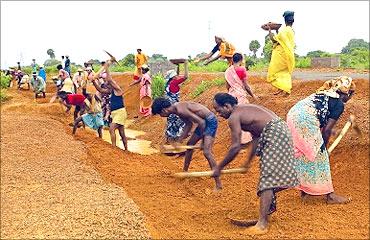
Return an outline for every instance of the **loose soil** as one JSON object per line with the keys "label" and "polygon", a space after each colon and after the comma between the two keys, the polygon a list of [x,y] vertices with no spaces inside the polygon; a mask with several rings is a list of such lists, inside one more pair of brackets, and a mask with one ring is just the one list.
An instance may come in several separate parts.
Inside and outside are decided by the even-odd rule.
{"label": "loose soil", "polygon": [[[5,149],[15,148],[22,139],[32,141],[24,137],[42,131],[42,126],[28,130],[20,125],[37,120],[42,112],[42,119],[53,120],[61,123],[51,130],[55,133],[48,135],[49,141],[36,151],[32,151],[33,144],[21,146],[25,149],[21,153],[13,152],[7,159],[16,162],[23,160],[30,150],[34,154],[46,150],[48,145],[50,153],[54,147],[69,149],[84,145],[86,153],[75,153],[75,162],[86,167],[93,167],[106,184],[113,184],[123,189],[136,204],[145,216],[145,225],[153,238],[178,239],[252,238],[244,233],[244,228],[232,225],[228,218],[251,219],[258,217],[258,198],[255,193],[259,174],[258,159],[254,159],[251,169],[246,175],[226,175],[221,177],[224,188],[220,193],[213,192],[214,182],[212,178],[190,179],[180,180],[172,177],[173,173],[182,171],[183,158],[171,157],[156,154],[144,156],[127,152],[112,147],[107,143],[96,137],[95,133],[79,129],[75,137],[70,137],[71,129],[68,125],[72,119],[70,115],[66,116],[57,104],[42,104],[48,100],[39,99],[37,105],[31,101],[19,106],[16,105],[18,93],[11,89],[10,93],[15,98],[3,106],[2,113],[9,119],[5,122],[2,115],[2,126],[9,125],[11,130],[2,133],[2,153],[3,145],[13,143]],[[331,155],[331,170],[336,193],[353,197],[352,202],[346,205],[327,205],[322,197],[315,197],[302,204],[298,191],[293,189],[284,191],[278,194],[278,210],[271,218],[270,233],[257,237],[263,239],[290,238],[299,239],[316,238],[369,239],[369,233],[369,118],[368,114],[369,104],[369,79],[356,79],[357,91],[354,97],[347,105],[344,113],[337,125],[337,130],[341,129],[351,113],[356,116],[356,122],[363,133],[362,139],[350,130]],[[289,97],[272,96],[272,87],[257,76],[251,76],[249,81],[256,94],[261,97],[260,104],[269,108],[285,119],[286,113],[296,102],[312,93],[322,84],[322,80],[300,81],[296,79],[293,83],[293,94]],[[212,96],[217,92],[225,91],[224,87],[213,87],[195,99],[191,99],[191,93],[200,82],[219,78],[222,74],[194,73],[183,86],[181,92],[181,100],[193,100],[211,107]],[[154,148],[165,142],[163,138],[165,119],[155,116],[147,118],[138,118],[130,128],[147,132],[140,138],[152,141]],[[125,101],[130,119],[138,114],[138,87],[126,88],[131,81],[131,74],[115,75],[115,79],[126,89]],[[215,159],[220,162],[225,154],[230,143],[230,133],[225,120],[219,118],[220,124],[214,148]],[[190,171],[203,171],[210,169],[201,152],[197,151],[190,166]],[[2,196],[21,193],[2,182]],[[49,167],[50,159],[47,153],[34,168],[42,168]],[[229,166],[238,168],[244,160],[247,153],[243,152]],[[78,197],[68,205],[77,211],[81,208]],[[24,237],[23,229],[13,229],[13,237]],[[89,227],[94,233],[95,226],[79,225],[76,231],[85,231]],[[68,148],[57,141],[62,134],[67,135],[63,138],[68,141]],[[25,99],[32,99],[31,93],[23,90],[20,95]],[[15,210],[6,212],[11,215],[17,214],[24,222],[25,217]],[[29,214],[41,215],[40,210],[35,209],[29,210]],[[10,170],[2,170],[2,175],[15,174]],[[29,176],[37,175],[32,168],[26,168],[31,172]],[[86,221],[84,220],[67,218],[73,222]],[[64,209],[58,209],[56,214],[64,214]],[[8,216],[7,221],[14,225],[14,220]],[[112,197],[114,201],[112,205],[122,200]],[[57,182],[50,181],[51,189]],[[63,237],[58,231],[54,236]],[[24,119],[16,119],[21,113]],[[22,135],[16,133],[16,129],[21,130]],[[51,145],[54,139],[59,145]],[[33,201],[41,201],[45,197],[41,197]],[[93,189],[90,183],[85,188]],[[33,229],[28,229],[31,233],[36,234]],[[46,221],[44,227],[50,229]],[[37,138],[45,139],[41,134]],[[5,159],[2,154],[1,161]],[[68,173],[72,172],[72,166]]]}

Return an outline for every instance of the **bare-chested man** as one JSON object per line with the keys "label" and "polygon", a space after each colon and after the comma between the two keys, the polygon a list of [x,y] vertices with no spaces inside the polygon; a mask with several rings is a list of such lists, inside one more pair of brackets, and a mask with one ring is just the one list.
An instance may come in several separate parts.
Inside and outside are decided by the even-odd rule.
{"label": "bare-chested man", "polygon": [[[187,145],[195,145],[199,140],[203,140],[203,153],[212,169],[214,169],[217,164],[214,158],[212,151],[213,146],[218,125],[217,119],[214,113],[204,106],[198,103],[192,102],[180,102],[172,104],[167,98],[156,98],[152,105],[152,115],[158,114],[162,117],[167,117],[171,114],[177,114],[185,123],[184,130],[177,141],[180,142],[188,136],[194,123],[198,125],[194,132],[187,143]],[[185,158],[183,170],[188,171],[191,160],[192,160],[193,150],[187,150],[185,154]],[[216,190],[221,189],[222,187],[220,180],[217,176],[215,179],[216,183]]]}
{"label": "bare-chested man", "polygon": [[286,123],[273,112],[261,106],[252,104],[243,104],[237,105],[237,99],[226,93],[217,93],[214,98],[214,108],[223,118],[228,119],[228,123],[231,130],[232,140],[232,144],[228,152],[222,162],[215,168],[213,176],[218,177],[222,169],[234,159],[241,149],[241,136],[242,130],[250,132],[253,137],[252,144],[252,150],[245,163],[245,167],[249,166],[251,160],[255,154],[260,157],[260,174],[257,194],[260,198],[260,215],[258,221],[250,221],[251,227],[247,229],[249,234],[265,234],[268,230],[268,215],[276,211],[276,200],[275,193],[281,190],[296,186],[298,182],[295,166],[293,144],[290,132]]}

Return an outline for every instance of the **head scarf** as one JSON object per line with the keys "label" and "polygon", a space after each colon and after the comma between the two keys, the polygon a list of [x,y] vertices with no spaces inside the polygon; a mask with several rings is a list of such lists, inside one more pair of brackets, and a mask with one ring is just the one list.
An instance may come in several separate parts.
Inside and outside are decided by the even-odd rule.
{"label": "head scarf", "polygon": [[316,92],[316,93],[321,94],[325,94],[331,97],[338,98],[339,98],[339,93],[348,94],[350,90],[351,91],[355,91],[355,85],[351,77],[346,76],[342,76],[326,81]]}
{"label": "head scarf", "polygon": [[221,42],[225,42],[226,41],[224,37],[218,36],[214,36],[217,38],[221,40]]}
{"label": "head scarf", "polygon": [[286,22],[290,22],[294,21],[294,12],[292,11],[285,11],[283,14],[283,16]]}
{"label": "head scarf", "polygon": [[165,77],[166,81],[168,81],[177,75],[177,72],[173,69],[168,71],[167,70]]}

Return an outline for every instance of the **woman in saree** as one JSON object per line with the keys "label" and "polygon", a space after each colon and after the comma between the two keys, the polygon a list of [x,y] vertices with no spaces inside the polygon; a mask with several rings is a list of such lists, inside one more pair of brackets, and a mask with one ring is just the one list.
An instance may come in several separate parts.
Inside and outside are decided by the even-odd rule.
{"label": "woman in saree", "polygon": [[296,161],[297,165],[297,172],[300,183],[298,188],[301,192],[302,199],[304,199],[309,195],[325,195],[327,203],[339,204],[348,202],[352,199],[334,194],[334,192],[330,169],[329,156],[327,149],[329,139],[332,134],[333,128],[344,110],[345,103],[352,97],[355,91],[355,85],[350,77],[343,76],[328,81],[320,88],[315,93],[300,101],[291,108],[287,115],[287,124],[292,134]]}
{"label": "woman in saree", "polygon": [[270,26],[268,24],[269,30],[269,35],[273,43],[273,48],[267,76],[267,81],[271,83],[275,87],[279,90],[273,94],[277,95],[284,92],[286,96],[291,93],[292,85],[292,73],[294,69],[295,65],[295,61],[294,50],[295,46],[294,37],[294,32],[292,28],[294,21],[294,12],[286,11],[283,15],[285,21],[286,27],[283,27],[280,31],[276,30],[277,35],[272,34]]}
{"label": "woman in saree", "polygon": [[[246,69],[243,65],[243,56],[239,53],[235,53],[232,58],[233,64],[225,72],[226,86],[229,94],[236,98],[239,104],[245,104],[249,103],[248,98],[247,99],[248,94],[256,100],[257,98],[252,91],[250,87],[247,82],[247,73]],[[246,144],[252,140],[252,135],[248,132],[243,131],[241,138],[241,143]]]}
{"label": "woman in saree", "polygon": [[139,111],[142,115],[147,116],[151,115],[151,104],[152,98],[151,93],[152,95],[151,86],[152,81],[149,72],[149,67],[145,64],[141,66],[141,68],[142,74],[140,78],[129,85],[130,87],[132,86],[140,83],[140,104]]}
{"label": "woman in saree", "polygon": [[[180,97],[180,86],[188,77],[188,61],[185,61],[184,66],[184,75],[179,75],[179,65],[177,66],[177,70],[170,70],[166,73],[165,80],[166,78],[165,96],[172,104],[178,102]],[[180,117],[174,114],[170,114],[167,120],[167,125],[165,134],[168,142],[172,142],[176,141],[181,135],[184,129],[185,124]]]}

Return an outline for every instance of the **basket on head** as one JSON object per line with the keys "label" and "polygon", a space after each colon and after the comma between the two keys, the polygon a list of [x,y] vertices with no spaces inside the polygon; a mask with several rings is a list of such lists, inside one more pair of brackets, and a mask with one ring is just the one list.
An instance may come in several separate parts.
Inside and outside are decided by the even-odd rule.
{"label": "basket on head", "polygon": [[267,31],[268,31],[268,26],[270,26],[271,30],[277,30],[283,25],[281,24],[270,22],[267,23],[262,25],[261,28]]}

